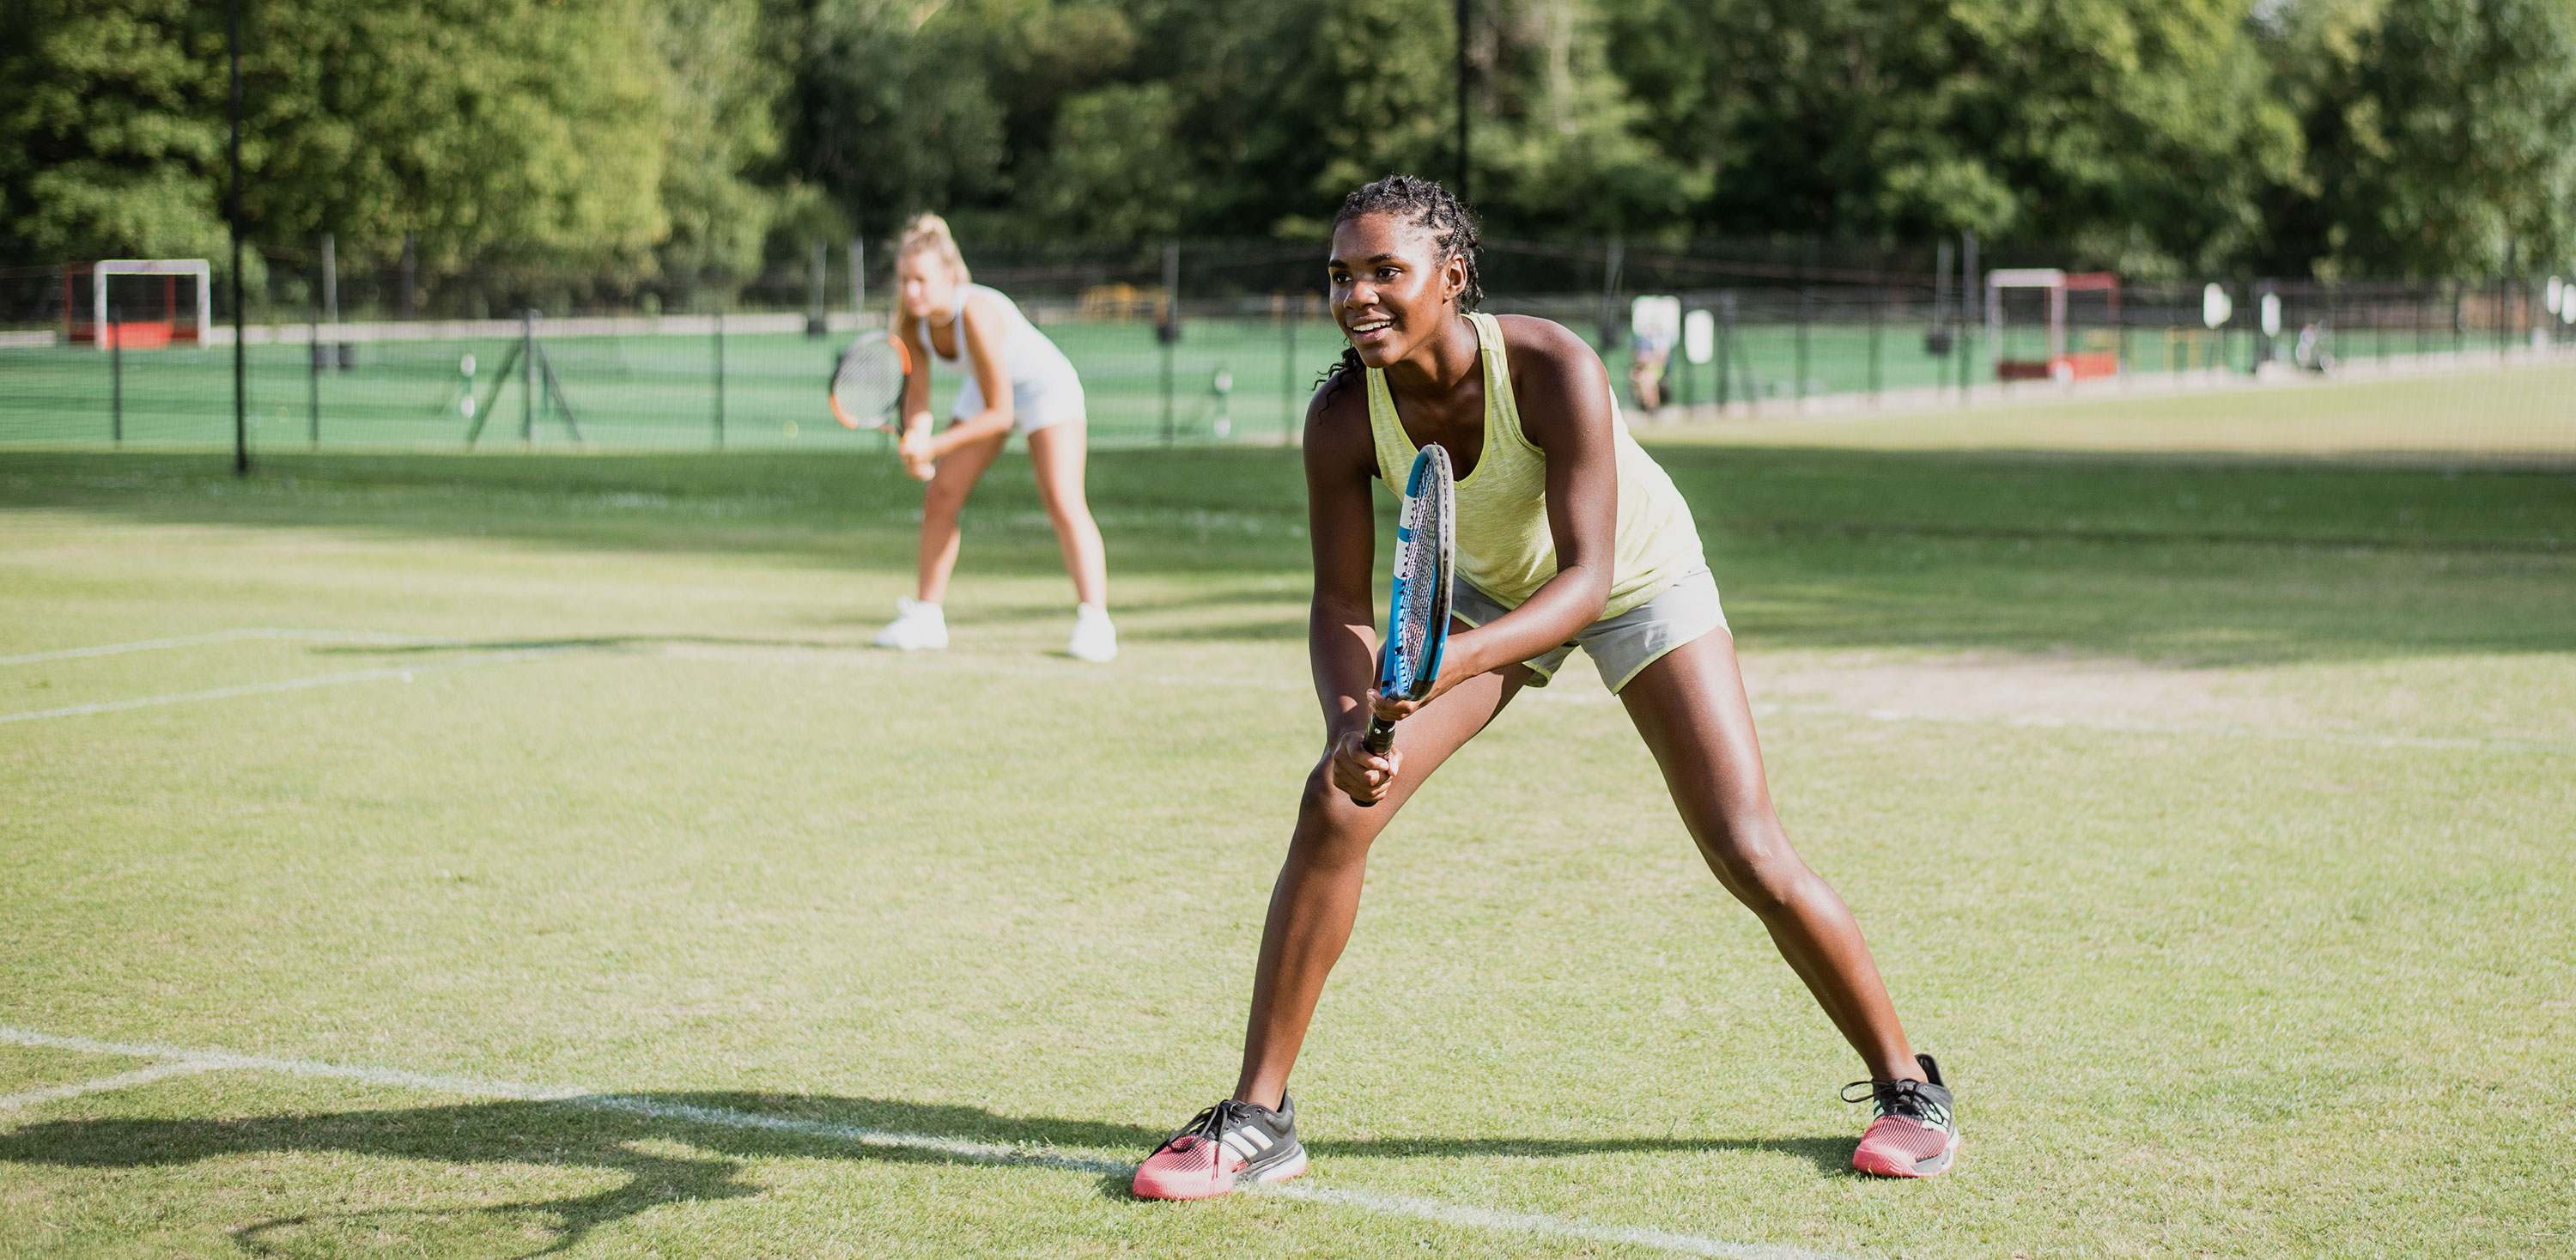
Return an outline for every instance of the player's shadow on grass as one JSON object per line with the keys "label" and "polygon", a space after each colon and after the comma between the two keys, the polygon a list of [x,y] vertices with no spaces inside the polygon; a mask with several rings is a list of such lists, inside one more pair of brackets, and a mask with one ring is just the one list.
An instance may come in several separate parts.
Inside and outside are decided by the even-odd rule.
{"label": "player's shadow on grass", "polygon": [[[362,1170],[328,1160],[271,1162],[266,1194],[294,1196],[298,1179],[309,1174],[310,1210],[288,1205],[230,1231],[237,1245],[251,1254],[291,1256],[378,1247],[389,1237],[441,1256],[539,1256],[568,1250],[596,1230],[666,1204],[752,1198],[767,1188],[748,1173],[748,1160],[802,1158],[914,1164],[1021,1165],[1095,1174],[1103,1196],[1128,1198],[1128,1161],[1140,1159],[1168,1134],[1162,1130],[1088,1120],[1004,1116],[974,1107],[824,1096],[735,1093],[667,1093],[555,1101],[504,1101],[394,1109],[224,1118],[113,1117],[25,1124],[0,1132],[0,1163],[100,1170],[164,1169],[224,1159],[303,1155],[415,1162],[418,1168]],[[1828,1138],[1432,1139],[1321,1141],[1310,1148],[1325,1158],[1549,1158],[1625,1152],[1765,1151],[1807,1159],[1829,1174],[1841,1171],[1851,1143]],[[494,1202],[494,1176],[541,1183],[539,1197]]]}

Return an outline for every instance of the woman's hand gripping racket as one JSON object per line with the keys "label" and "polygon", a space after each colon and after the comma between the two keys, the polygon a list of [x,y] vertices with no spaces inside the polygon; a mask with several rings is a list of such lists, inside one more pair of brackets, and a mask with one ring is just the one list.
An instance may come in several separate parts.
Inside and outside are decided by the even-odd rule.
{"label": "woman's hand gripping racket", "polygon": [[840,423],[850,429],[879,428],[901,437],[903,426],[897,410],[911,365],[908,348],[894,336],[863,335],[842,355],[831,379],[828,395],[831,412]]}
{"label": "woman's hand gripping racket", "polygon": [[[1392,599],[1387,633],[1382,646],[1377,690],[1381,696],[1418,701],[1428,697],[1436,682],[1449,631],[1454,555],[1454,482],[1451,463],[1445,448],[1435,445],[1421,449],[1410,469],[1394,553]],[[1393,724],[1373,714],[1362,743],[1367,752],[1380,755],[1392,748]],[[1366,807],[1375,803],[1354,798],[1354,803]]]}

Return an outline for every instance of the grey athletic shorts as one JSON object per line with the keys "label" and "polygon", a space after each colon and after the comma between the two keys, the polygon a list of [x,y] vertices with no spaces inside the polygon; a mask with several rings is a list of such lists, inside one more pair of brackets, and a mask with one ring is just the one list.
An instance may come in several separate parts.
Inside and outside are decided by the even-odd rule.
{"label": "grey athletic shorts", "polygon": [[[1605,685],[1615,694],[1658,658],[1713,631],[1728,627],[1711,571],[1704,566],[1687,573],[1644,604],[1619,615],[1597,621],[1579,631],[1573,640],[1524,663],[1536,673],[1529,686],[1545,686],[1578,645],[1591,657]],[[1471,627],[1488,623],[1509,609],[1462,578],[1455,580],[1452,597],[1452,614]]]}

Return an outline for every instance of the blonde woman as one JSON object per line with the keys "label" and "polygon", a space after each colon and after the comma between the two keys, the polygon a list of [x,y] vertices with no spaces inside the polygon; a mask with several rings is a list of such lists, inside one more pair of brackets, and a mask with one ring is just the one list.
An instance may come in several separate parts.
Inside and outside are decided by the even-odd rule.
{"label": "blonde woman", "polygon": [[896,331],[917,364],[938,363],[966,374],[946,429],[933,433],[928,372],[913,372],[902,392],[903,431],[897,451],[912,475],[927,482],[915,597],[899,601],[899,617],[876,636],[876,646],[905,650],[944,649],[949,640],[942,605],[959,550],[959,514],[970,492],[1015,431],[1025,435],[1040,495],[1054,528],[1079,602],[1067,653],[1084,661],[1107,662],[1117,655],[1116,632],[1106,610],[1105,551],[1085,498],[1086,420],[1083,388],[1070,361],[1004,294],[975,283],[947,224],[936,214],[921,214],[908,224],[897,246],[898,309]]}

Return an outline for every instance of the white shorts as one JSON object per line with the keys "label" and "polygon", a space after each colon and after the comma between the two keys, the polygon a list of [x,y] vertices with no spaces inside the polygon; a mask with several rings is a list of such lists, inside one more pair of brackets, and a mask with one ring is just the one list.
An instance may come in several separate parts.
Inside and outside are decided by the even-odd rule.
{"label": "white shorts", "polygon": [[[1025,435],[1056,424],[1085,420],[1086,401],[1079,379],[1068,374],[1061,379],[1013,384],[1013,432]],[[952,408],[952,422],[972,419],[986,408],[977,378],[969,374],[962,384]]]}
{"label": "white shorts", "polygon": [[[1545,686],[1578,645],[1592,658],[1604,684],[1614,694],[1660,657],[1713,631],[1728,628],[1712,573],[1704,565],[1682,576],[1645,603],[1619,615],[1594,622],[1577,633],[1573,640],[1524,663],[1535,672],[1529,686]],[[1485,625],[1509,609],[1460,578],[1453,583],[1452,614],[1471,627]]]}

